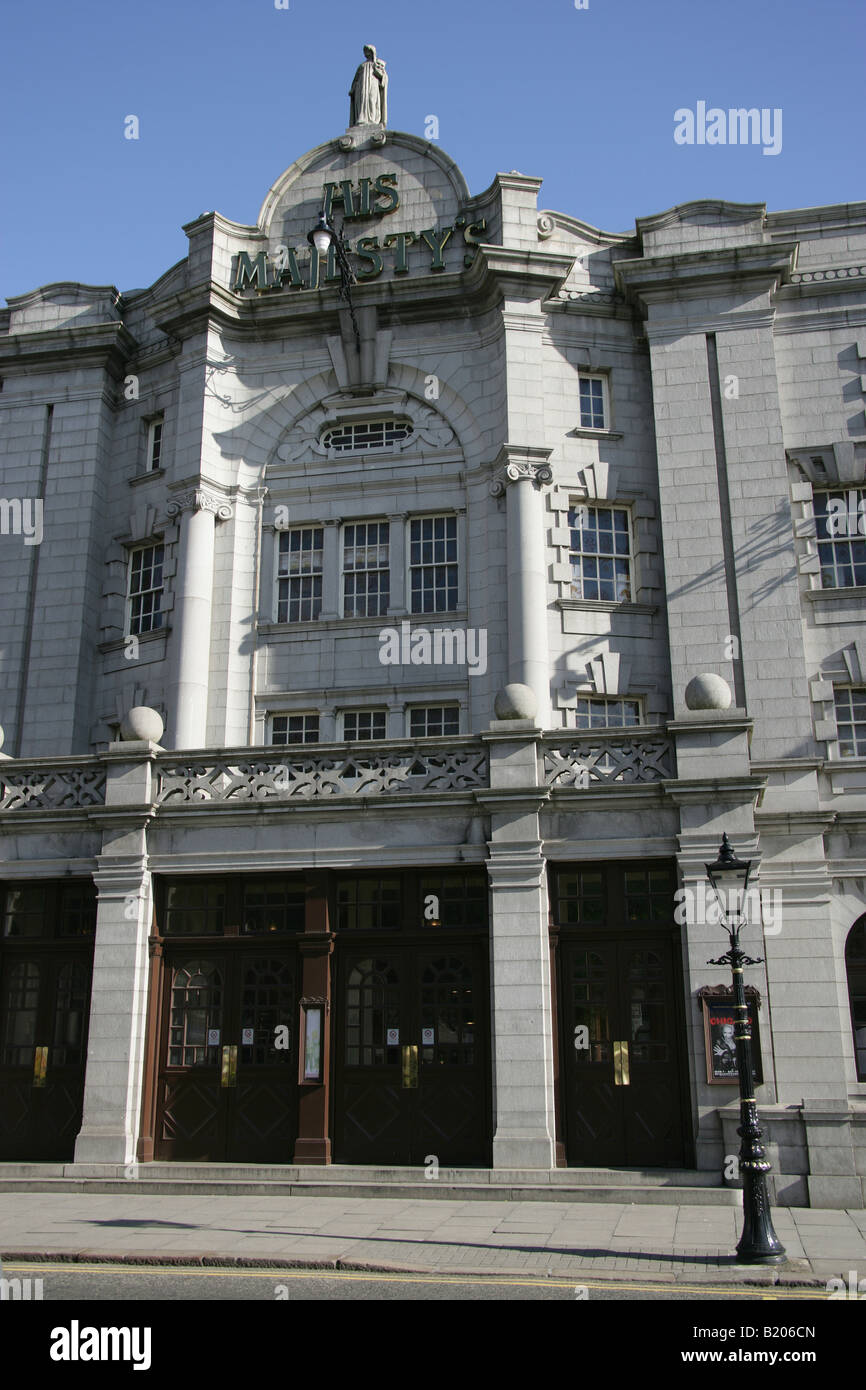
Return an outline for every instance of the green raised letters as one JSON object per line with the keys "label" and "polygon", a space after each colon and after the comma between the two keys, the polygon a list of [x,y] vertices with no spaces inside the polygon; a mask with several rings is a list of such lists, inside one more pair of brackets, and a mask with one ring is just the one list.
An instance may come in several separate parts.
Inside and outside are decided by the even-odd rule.
{"label": "green raised letters", "polygon": [[357,243],[355,250],[357,255],[369,261],[371,265],[365,269],[359,269],[356,273],[358,280],[364,280],[377,277],[383,270],[383,258],[378,254],[379,248],[378,238],[374,236],[369,236],[360,239]]}
{"label": "green raised letters", "polygon": [[343,180],[338,183],[334,182],[325,183],[323,191],[323,206],[325,217],[330,218],[335,203],[342,203],[345,217],[352,218],[356,216],[354,205],[352,184],[350,180]]}
{"label": "green raised letters", "polygon": [[287,283],[294,287],[302,287],[304,283],[299,270],[296,253],[293,248],[286,248],[285,264],[278,268],[277,277],[277,284],[280,288]]}
{"label": "green raised letters", "polygon": [[379,205],[374,208],[375,213],[383,214],[395,211],[399,206],[399,195],[397,191],[397,175],[394,171],[380,175],[375,181],[375,188],[377,196],[386,198],[388,201],[386,205]]}
{"label": "green raised letters", "polygon": [[238,253],[235,278],[231,288],[237,292],[249,286],[264,289],[268,288],[268,271],[266,254],[263,250],[258,253],[253,261],[245,250]]}
{"label": "green raised letters", "polygon": [[420,236],[434,254],[431,264],[431,271],[439,271],[445,268],[442,253],[454,230],[453,226],[441,229],[431,228],[420,231]]}
{"label": "green raised letters", "polygon": [[370,199],[370,192],[372,183],[372,179],[367,177],[361,177],[359,181],[358,207],[355,215],[358,219],[371,216]]}
{"label": "green raised letters", "polygon": [[393,245],[397,248],[394,267],[394,274],[403,274],[408,273],[407,252],[408,245],[418,240],[418,234],[410,231],[396,234],[389,234],[384,240],[383,245],[386,249]]}
{"label": "green raised letters", "polygon": [[333,243],[328,247],[327,264],[323,280],[325,282],[341,279],[341,273],[337,263],[336,249]]}

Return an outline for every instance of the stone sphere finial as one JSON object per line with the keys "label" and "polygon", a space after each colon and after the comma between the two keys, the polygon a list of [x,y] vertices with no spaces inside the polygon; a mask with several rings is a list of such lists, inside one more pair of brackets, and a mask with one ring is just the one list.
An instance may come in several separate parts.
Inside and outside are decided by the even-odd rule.
{"label": "stone sphere finial", "polygon": [[123,718],[120,728],[120,737],[122,741],[147,741],[159,744],[164,732],[164,722],[157,711],[147,706],[137,706],[131,708]]}
{"label": "stone sphere finial", "polygon": [[732,693],[730,687],[724,678],[714,673],[701,673],[690,680],[685,689],[685,702],[688,710],[727,710],[732,704]]}
{"label": "stone sphere finial", "polygon": [[498,720],[530,720],[535,718],[538,706],[536,697],[531,687],[518,683],[511,683],[502,688],[495,697],[494,708],[495,715]]}

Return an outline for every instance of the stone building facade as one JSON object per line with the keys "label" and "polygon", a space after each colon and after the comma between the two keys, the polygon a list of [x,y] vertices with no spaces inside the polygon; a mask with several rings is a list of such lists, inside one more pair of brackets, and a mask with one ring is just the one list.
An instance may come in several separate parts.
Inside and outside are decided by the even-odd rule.
{"label": "stone building facade", "polygon": [[[254,226],[206,213],[188,225],[189,255],[143,291],[58,283],[10,300],[0,317],[2,451],[0,869],[6,907],[0,949],[0,1160],[72,1163],[74,1173],[122,1171],[132,1161],[443,1165],[510,1170],[660,1168],[732,1179],[738,1089],[724,1058],[723,932],[707,907],[704,870],[725,832],[759,877],[745,948],[765,960],[750,970],[761,1064],[758,1098],[779,1203],[861,1207],[866,1166],[866,646],[861,609],[866,588],[866,203],[768,214],[764,206],[701,201],[637,220],[633,234],[609,234],[538,205],[540,180],[511,171],[475,196],[437,143],[362,124],[302,156],[273,184]],[[341,297],[339,265],[307,242],[323,205],[343,233],[357,283]]]}

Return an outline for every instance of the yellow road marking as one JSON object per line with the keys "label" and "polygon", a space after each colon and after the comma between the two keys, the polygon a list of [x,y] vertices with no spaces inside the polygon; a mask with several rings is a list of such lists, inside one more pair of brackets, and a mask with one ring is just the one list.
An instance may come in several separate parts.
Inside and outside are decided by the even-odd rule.
{"label": "yellow road marking", "polygon": [[827,1296],[818,1288],[803,1290],[778,1288],[771,1294],[763,1294],[764,1285],[743,1286],[629,1283],[616,1280],[594,1281],[579,1278],[579,1272],[572,1277],[526,1278],[480,1275],[473,1277],[445,1275],[432,1271],[428,1274],[409,1274],[318,1269],[233,1269],[145,1265],[85,1264],[66,1262],[55,1264],[6,1263],[3,1270],[50,1272],[175,1275],[180,1277],[245,1278],[267,1279],[279,1283],[292,1279],[323,1279],[355,1282],[426,1283],[551,1288],[574,1288],[576,1284],[601,1291],[613,1287],[630,1291],[720,1293],[769,1299],[815,1299]]}

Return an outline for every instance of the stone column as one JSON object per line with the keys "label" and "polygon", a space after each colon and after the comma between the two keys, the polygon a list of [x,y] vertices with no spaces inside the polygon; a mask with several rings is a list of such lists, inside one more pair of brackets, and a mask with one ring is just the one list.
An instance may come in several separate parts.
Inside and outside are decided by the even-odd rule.
{"label": "stone column", "polygon": [[505,444],[493,466],[500,468],[489,488],[494,497],[505,495],[507,512],[508,677],[510,682],[529,686],[538,703],[537,721],[542,728],[551,727],[550,660],[547,623],[548,595],[543,484],[552,482],[552,472],[547,461],[552,451],[548,448],[520,447]]}
{"label": "stone column", "polygon": [[112,744],[106,756],[108,763],[103,845],[94,879],[99,890],[82,1129],[75,1144],[75,1165],[129,1164],[135,1161],[140,1118],[147,1006],[148,936],[152,914],[151,877],[147,867],[146,829],[147,817],[140,809],[153,801],[153,756],[161,750],[156,743],[142,741]]}
{"label": "stone column", "polygon": [[478,796],[491,818],[488,869],[491,887],[491,982],[494,1112],[493,1167],[551,1170],[555,1165],[553,1051],[547,881],[539,831],[539,810],[546,793],[537,787],[537,740],[541,733],[533,719],[492,721],[489,732],[481,735],[488,745],[491,765],[490,792]]}
{"label": "stone column", "polygon": [[167,515],[180,517],[179,555],[176,580],[174,632],[176,678],[170,707],[175,749],[204,747],[206,741],[210,656],[215,530],[216,521],[229,519],[234,512],[231,505],[208,489],[198,487],[175,498],[167,504]]}

